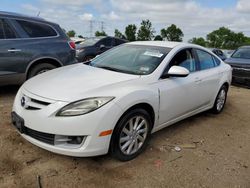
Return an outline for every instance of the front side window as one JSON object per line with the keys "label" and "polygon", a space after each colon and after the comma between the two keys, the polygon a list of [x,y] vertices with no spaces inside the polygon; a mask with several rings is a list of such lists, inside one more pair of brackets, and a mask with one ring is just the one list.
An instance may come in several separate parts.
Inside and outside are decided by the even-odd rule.
{"label": "front side window", "polygon": [[131,74],[140,75],[147,75],[153,72],[160,64],[171,49],[170,48],[162,47],[151,46],[141,45],[129,45],[126,44],[119,46],[110,50],[94,59],[92,61],[90,65],[92,66],[110,70],[120,72]]}
{"label": "front side window", "polygon": [[213,57],[213,56],[206,52],[201,50],[196,50],[197,54],[200,64],[200,70],[204,70],[209,69],[215,67],[215,63]]}
{"label": "front side window", "polygon": [[197,71],[196,70],[196,63],[195,59],[192,54],[191,49],[186,49],[184,50],[183,50],[177,53],[171,61],[170,63],[170,67],[174,65],[180,66],[185,68],[189,70],[191,72]]}
{"label": "front side window", "polygon": [[40,23],[33,22],[21,20],[16,20],[17,22],[21,27],[27,34],[30,38],[47,37],[57,36],[57,34],[55,30],[51,27],[48,25]]}
{"label": "front side window", "polygon": [[11,39],[16,38],[16,34],[15,33],[6,21],[2,19],[0,19],[0,39]]}

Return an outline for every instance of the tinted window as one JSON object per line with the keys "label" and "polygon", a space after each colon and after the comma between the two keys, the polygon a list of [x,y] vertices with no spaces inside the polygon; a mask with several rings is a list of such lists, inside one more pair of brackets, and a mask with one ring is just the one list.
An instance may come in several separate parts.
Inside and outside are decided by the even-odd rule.
{"label": "tinted window", "polygon": [[112,38],[106,38],[100,41],[102,42],[99,44],[102,44],[108,47],[112,46]]}
{"label": "tinted window", "polygon": [[209,69],[215,67],[215,65],[214,61],[213,56],[206,52],[201,50],[196,50],[199,60],[200,64],[200,69],[203,70]]}
{"label": "tinted window", "polygon": [[0,39],[9,39],[16,38],[15,32],[13,31],[7,22],[1,19],[0,20]]}
{"label": "tinted window", "polygon": [[126,42],[122,41],[124,40],[115,39],[115,46],[117,46]]}
{"label": "tinted window", "polygon": [[188,50],[183,50],[178,53],[175,56],[172,60],[170,64],[170,66],[176,65],[181,66],[187,69],[191,72],[197,71],[196,70],[196,65],[195,60],[192,54],[191,50],[187,49]]}
{"label": "tinted window", "polygon": [[41,37],[47,37],[56,36],[57,34],[53,28],[45,24],[44,24],[33,22],[24,21],[20,20],[16,20],[20,25],[25,32],[26,32],[28,36],[32,38]]}
{"label": "tinted window", "polygon": [[216,66],[220,65],[221,61],[217,58],[213,56],[214,61]]}

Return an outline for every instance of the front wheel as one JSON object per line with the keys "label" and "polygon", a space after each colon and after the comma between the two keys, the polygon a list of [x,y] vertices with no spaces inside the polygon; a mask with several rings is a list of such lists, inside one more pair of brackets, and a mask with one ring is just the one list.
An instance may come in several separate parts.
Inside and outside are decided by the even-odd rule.
{"label": "front wheel", "polygon": [[216,99],[214,103],[214,105],[212,109],[212,112],[216,114],[220,114],[218,113],[222,112],[223,109],[225,105],[227,97],[227,93],[228,89],[224,84],[219,91],[217,95]]}
{"label": "front wheel", "polygon": [[121,161],[126,161],[131,160],[138,156],[140,153],[144,151],[148,143],[151,132],[152,126],[152,122],[148,113],[148,112],[143,109],[133,109],[122,117],[121,119],[118,123],[113,133],[111,141],[111,155],[115,158]]}

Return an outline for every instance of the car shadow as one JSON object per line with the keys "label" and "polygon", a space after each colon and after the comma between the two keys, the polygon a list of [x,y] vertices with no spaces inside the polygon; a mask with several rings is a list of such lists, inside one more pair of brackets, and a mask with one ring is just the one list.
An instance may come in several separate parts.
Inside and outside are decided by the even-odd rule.
{"label": "car shadow", "polygon": [[15,95],[20,87],[21,86],[13,85],[11,86],[0,86],[0,96],[2,96]]}

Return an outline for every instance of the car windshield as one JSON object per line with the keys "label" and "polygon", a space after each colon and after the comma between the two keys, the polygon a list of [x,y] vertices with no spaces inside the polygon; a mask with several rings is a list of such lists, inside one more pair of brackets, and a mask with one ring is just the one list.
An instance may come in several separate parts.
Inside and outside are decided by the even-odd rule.
{"label": "car windshield", "polygon": [[95,44],[100,40],[103,38],[97,38],[93,37],[95,38],[90,38],[86,39],[82,42],[78,44],[79,47],[90,46],[94,45]]}
{"label": "car windshield", "polygon": [[130,74],[141,75],[147,75],[153,72],[159,65],[171,49],[170,48],[162,47],[151,46],[141,45],[129,45],[125,44],[112,49],[93,59],[90,65],[96,67],[107,69],[113,71],[121,72]]}
{"label": "car windshield", "polygon": [[237,50],[233,53],[232,58],[239,58],[246,59],[250,59],[250,48],[242,48]]}

